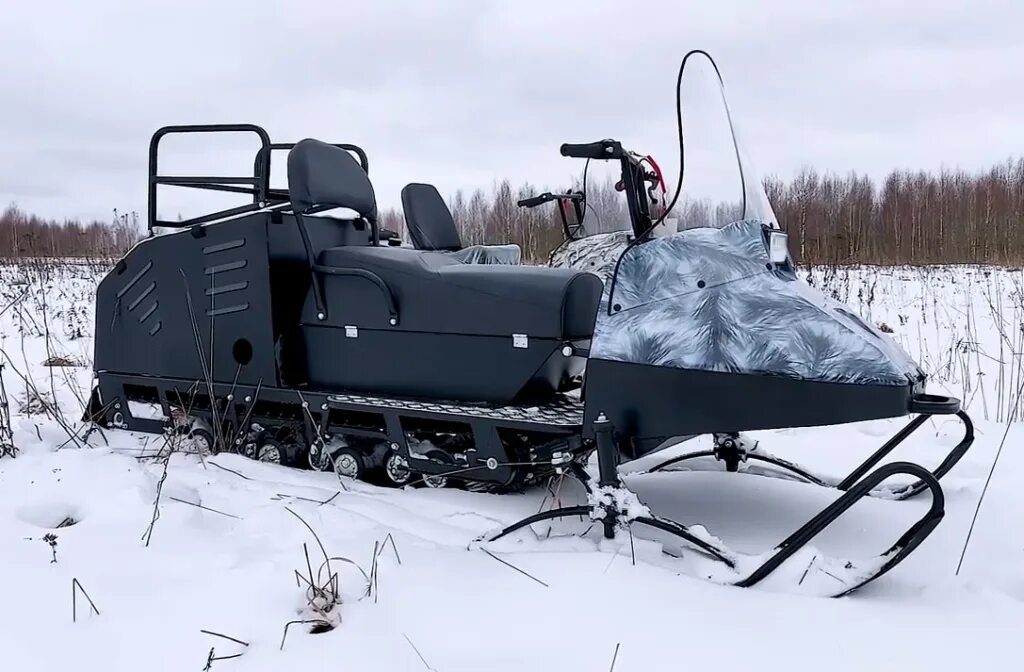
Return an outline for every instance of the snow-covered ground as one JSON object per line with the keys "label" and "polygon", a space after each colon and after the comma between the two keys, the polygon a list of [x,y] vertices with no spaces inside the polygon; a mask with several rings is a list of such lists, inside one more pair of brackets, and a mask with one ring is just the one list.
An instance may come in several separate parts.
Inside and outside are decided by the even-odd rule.
{"label": "snow-covered ground", "polygon": [[[610,670],[622,672],[700,667],[727,670],[953,670],[1018,666],[1024,618],[1024,423],[1006,423],[1020,402],[1024,278],[1020,271],[982,268],[815,270],[810,280],[831,290],[876,324],[883,324],[937,378],[930,388],[964,397],[977,421],[978,441],[944,482],[948,516],[917,552],[891,573],[852,596],[837,600],[798,594],[831,579],[812,567],[804,585],[792,580],[814,562],[807,555],[761,589],[741,589],[699,579],[705,568],[691,553],[669,558],[654,536],[612,543],[558,534],[582,530],[576,520],[556,525],[548,540],[526,533],[479,549],[472,539],[542,507],[544,489],[520,495],[488,495],[457,490],[385,489],[317,473],[256,463],[234,455],[173,455],[165,474],[156,437],[117,432],[91,435],[88,447],[72,442],[90,380],[93,324],[92,291],[102,269],[81,265],[35,268],[0,267],[0,348],[19,456],[0,458],[0,670],[203,670],[214,651],[211,670]],[[706,529],[747,554],[767,550],[835,497],[835,492],[795,482],[710,471],[630,476],[628,481],[651,510]],[[840,427],[755,433],[773,453],[841,476],[901,425],[901,421],[878,421]],[[860,502],[814,543],[821,555],[864,560],[888,547],[929,505],[873,499]],[[286,622],[310,618],[296,572],[308,574],[305,543],[314,576],[324,559],[316,540],[295,513],[315,530],[337,574],[342,602],[332,631],[311,635],[307,624],[292,625],[281,647]],[[955,420],[930,421],[895,457],[934,466],[960,436]],[[1006,442],[959,575],[954,575],[982,488],[1004,434]],[[74,623],[71,596],[75,579],[96,605],[79,592]],[[566,484],[558,493],[564,503],[579,497],[578,490]],[[43,361],[59,356],[78,366],[47,367]],[[158,491],[160,515],[150,531]],[[202,629],[249,643],[245,646]]]}

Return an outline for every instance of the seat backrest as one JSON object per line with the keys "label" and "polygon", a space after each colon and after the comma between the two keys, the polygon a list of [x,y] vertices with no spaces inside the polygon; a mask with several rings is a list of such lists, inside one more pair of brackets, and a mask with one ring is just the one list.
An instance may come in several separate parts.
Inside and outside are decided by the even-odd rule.
{"label": "seat backrest", "polygon": [[377,222],[377,209],[374,191],[366,173],[348,151],[314,139],[305,139],[295,144],[289,153],[287,163],[289,194],[294,212],[305,213],[314,208],[342,207],[353,210],[370,222]]}
{"label": "seat backrest", "polygon": [[462,244],[454,220],[444,200],[434,186],[428,184],[410,183],[403,188],[401,195],[405,219],[413,245],[419,250],[461,250]]}

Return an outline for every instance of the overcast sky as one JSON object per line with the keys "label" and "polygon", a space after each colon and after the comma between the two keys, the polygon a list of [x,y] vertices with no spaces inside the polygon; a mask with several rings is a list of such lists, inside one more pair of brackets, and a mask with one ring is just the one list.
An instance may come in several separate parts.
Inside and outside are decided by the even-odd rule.
{"label": "overcast sky", "polygon": [[[557,155],[559,143],[613,137],[656,157],[674,180],[678,164],[673,99],[678,60],[691,48],[705,48],[716,57],[725,77],[731,105],[759,171],[789,178],[804,164],[826,170],[866,172],[877,178],[892,168],[984,167],[1024,152],[1024,3],[1019,0],[928,1],[822,0],[628,2],[595,0],[398,2],[333,0],[316,2],[94,0],[90,2],[0,0],[0,207],[11,201],[42,216],[109,219],[112,209],[145,211],[147,142],[154,129],[165,124],[246,122],[263,125],[278,142],[310,137],[361,144],[370,153],[371,173],[381,206],[397,205],[401,187],[412,180],[436,183],[443,193],[489,186],[496,177],[557,188],[579,174],[580,164]],[[162,172],[209,174],[226,162],[246,170],[237,142],[220,144],[168,143]],[[700,170],[688,161],[688,178]]]}

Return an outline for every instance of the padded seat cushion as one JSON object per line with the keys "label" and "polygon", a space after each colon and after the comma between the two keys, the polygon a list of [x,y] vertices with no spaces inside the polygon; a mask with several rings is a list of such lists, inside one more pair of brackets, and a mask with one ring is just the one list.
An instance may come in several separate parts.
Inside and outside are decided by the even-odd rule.
{"label": "padded seat cushion", "polygon": [[435,187],[428,184],[412,183],[403,188],[401,195],[407,227],[412,241],[417,249],[426,250],[459,250],[462,246],[457,227],[448,206]]}
{"label": "padded seat cushion", "polygon": [[[375,272],[389,288],[397,305],[400,330],[499,336],[522,334],[538,338],[582,339],[591,337],[603,285],[594,274],[568,269],[498,264],[465,264],[444,253],[395,248],[345,246],[325,249],[317,262],[323,266],[360,269]],[[324,281],[331,322],[370,326],[387,322],[380,290],[370,282],[359,278],[327,275]]]}

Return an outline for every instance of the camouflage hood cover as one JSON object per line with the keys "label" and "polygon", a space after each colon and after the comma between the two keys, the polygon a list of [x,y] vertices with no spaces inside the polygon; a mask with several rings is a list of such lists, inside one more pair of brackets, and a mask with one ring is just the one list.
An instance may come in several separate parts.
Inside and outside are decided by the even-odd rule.
{"label": "camouflage hood cover", "polygon": [[591,348],[591,358],[678,368],[760,375],[773,375],[811,381],[902,386],[924,379],[919,366],[890,338],[852,313],[845,305],[824,295],[797,278],[791,264],[773,265],[768,256],[763,223],[745,220],[719,228],[690,229],[632,247],[622,260],[613,298],[613,313],[608,315],[609,281],[617,260],[629,242],[626,232],[597,235],[568,243],[553,255],[551,264],[595,272],[606,282]]}

